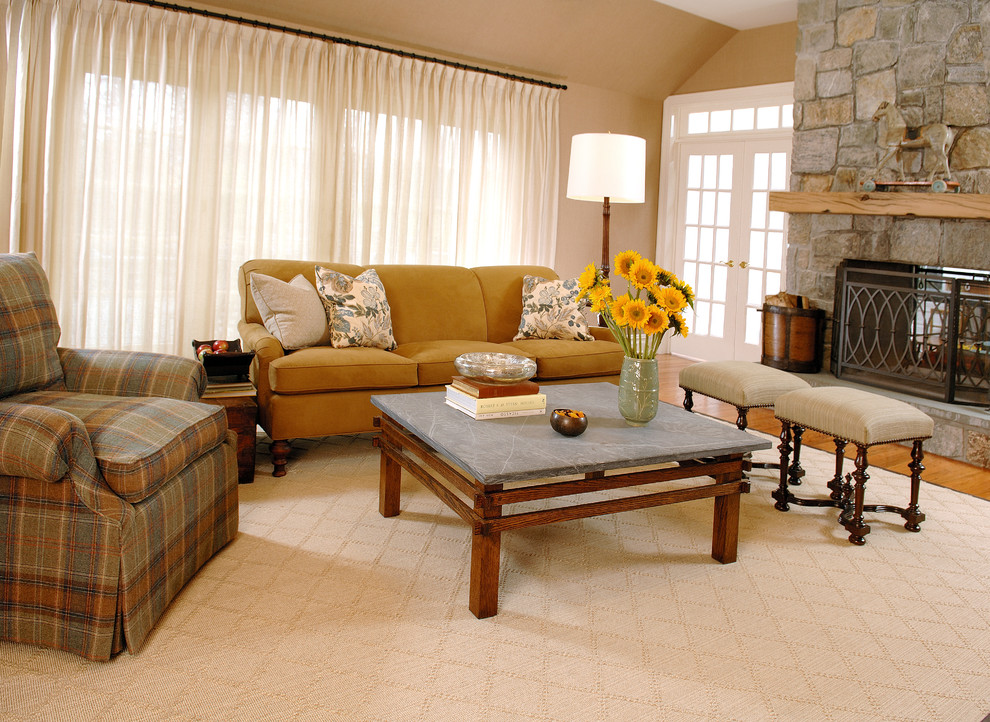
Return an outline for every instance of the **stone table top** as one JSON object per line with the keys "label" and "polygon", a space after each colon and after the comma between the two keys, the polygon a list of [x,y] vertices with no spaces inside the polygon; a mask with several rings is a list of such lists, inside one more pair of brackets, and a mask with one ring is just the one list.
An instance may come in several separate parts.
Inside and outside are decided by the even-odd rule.
{"label": "stone table top", "polygon": [[[749,452],[770,448],[772,443],[726,424],[662,402],[656,417],[645,427],[630,427],[618,413],[617,386],[609,383],[581,383],[541,387],[547,398],[547,413],[542,415],[476,420],[446,404],[444,392],[385,394],[371,396],[371,403],[483,483],[493,484],[665,463],[705,456],[717,456]],[[584,411],[589,420],[588,428],[580,437],[565,437],[552,430],[549,423],[550,411],[556,408],[570,408]]]}

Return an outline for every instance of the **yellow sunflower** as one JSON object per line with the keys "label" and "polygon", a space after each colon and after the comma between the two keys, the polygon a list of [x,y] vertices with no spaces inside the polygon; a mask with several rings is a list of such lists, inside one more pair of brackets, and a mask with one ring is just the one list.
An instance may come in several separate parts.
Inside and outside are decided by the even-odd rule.
{"label": "yellow sunflower", "polygon": [[657,268],[649,259],[640,258],[632,264],[629,272],[628,278],[634,287],[641,289],[648,288],[656,282]]}
{"label": "yellow sunflower", "polygon": [[597,269],[594,264],[589,264],[580,275],[578,279],[579,286],[581,289],[581,294],[586,295],[589,290],[594,286],[597,278]]}
{"label": "yellow sunflower", "polygon": [[659,305],[669,312],[678,312],[684,309],[687,305],[687,301],[683,293],[677,289],[672,287],[659,288],[658,293],[654,295]]}
{"label": "yellow sunflower", "polygon": [[627,293],[612,302],[609,310],[612,318],[618,326],[623,327],[627,325],[628,321],[626,315],[626,307],[630,299]]}
{"label": "yellow sunflower", "polygon": [[643,328],[646,334],[653,335],[666,331],[669,327],[670,323],[667,313],[663,310],[655,306],[649,306],[649,316]]}
{"label": "yellow sunflower", "polygon": [[591,303],[592,310],[598,313],[603,313],[608,306],[611,296],[611,288],[607,285],[602,285],[592,289],[588,292],[588,296]]}
{"label": "yellow sunflower", "polygon": [[624,313],[626,320],[628,326],[635,329],[642,329],[646,324],[650,314],[646,303],[640,299],[632,299],[625,304],[624,309]]}
{"label": "yellow sunflower", "polygon": [[687,325],[682,315],[678,313],[671,314],[671,320],[676,332],[680,334],[683,337],[687,337],[689,330]]}
{"label": "yellow sunflower", "polygon": [[621,252],[614,257],[614,269],[617,274],[624,278],[629,279],[630,275],[630,271],[634,263],[641,258],[637,252],[629,250]]}

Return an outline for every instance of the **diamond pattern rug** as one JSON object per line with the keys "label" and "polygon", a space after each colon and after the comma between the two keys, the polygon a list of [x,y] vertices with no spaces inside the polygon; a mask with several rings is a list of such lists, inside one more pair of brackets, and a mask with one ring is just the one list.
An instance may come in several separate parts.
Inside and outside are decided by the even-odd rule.
{"label": "diamond pattern rug", "polygon": [[[0,642],[0,718],[8,719],[621,720],[943,720],[980,722],[990,708],[990,502],[924,483],[920,505],[928,517],[918,534],[906,532],[896,514],[867,515],[872,531],[864,548],[850,545],[833,509],[798,508],[783,514],[772,509],[773,472],[753,471],[753,492],[742,497],[738,562],[722,566],[710,558],[712,501],[706,500],[503,533],[499,615],[479,621],[467,609],[470,533],[465,523],[405,474],[401,515],[387,520],[377,513],[378,455],[368,435],[296,443],[287,477],[272,478],[268,456],[260,453],[255,484],[241,486],[241,533],[183,590],[140,652],[100,664],[51,650]],[[876,469],[867,485],[868,502],[905,505],[907,478]],[[831,455],[806,448],[804,496],[820,493],[833,472]],[[757,459],[774,460],[773,450],[757,454]]]}

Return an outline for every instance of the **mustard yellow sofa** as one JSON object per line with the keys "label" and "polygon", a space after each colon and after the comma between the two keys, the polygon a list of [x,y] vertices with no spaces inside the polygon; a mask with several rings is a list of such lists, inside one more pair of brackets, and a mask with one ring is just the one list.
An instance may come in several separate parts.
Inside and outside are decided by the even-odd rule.
{"label": "mustard yellow sofa", "polygon": [[[527,356],[537,361],[536,381],[543,384],[618,380],[624,353],[606,328],[592,328],[593,341],[546,339],[512,340],[519,327],[522,310],[522,285],[525,274],[553,280],[559,278],[552,269],[540,266],[496,266],[472,268],[424,265],[382,265],[366,266],[291,260],[253,259],[239,268],[241,316],[238,327],[244,349],[256,351],[250,374],[257,391],[260,425],[271,438],[275,477],[284,475],[292,439],[372,431],[376,410],[368,400],[374,394],[442,390],[456,372],[453,362],[460,353],[493,351]],[[315,265],[321,265],[352,277],[373,266],[383,284],[391,311],[392,327],[397,347],[392,352],[374,348],[338,348],[318,346],[287,352],[266,328],[251,293],[250,276],[256,272],[288,282],[300,273],[315,285]]]}

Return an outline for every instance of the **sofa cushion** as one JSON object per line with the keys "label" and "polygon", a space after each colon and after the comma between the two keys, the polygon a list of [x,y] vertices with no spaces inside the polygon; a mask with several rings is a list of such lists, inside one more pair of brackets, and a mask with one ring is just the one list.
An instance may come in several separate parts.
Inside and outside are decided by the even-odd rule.
{"label": "sofa cushion", "polygon": [[422,341],[449,340],[488,341],[485,314],[485,304],[477,277],[469,268],[451,266],[409,265],[383,265],[376,268],[387,292],[392,309],[393,332],[398,345]]}
{"label": "sofa cushion", "polygon": [[526,275],[523,280],[522,289],[522,302],[523,308],[518,331],[512,340],[535,338],[540,339],[558,339],[588,341],[595,340],[588,331],[588,325],[579,307],[577,299],[580,289],[577,279],[549,280],[541,277]]}
{"label": "sofa cushion", "polygon": [[280,394],[302,394],[327,391],[341,391],[345,390],[403,388],[417,385],[417,366],[415,362],[400,355],[380,349],[363,347],[339,348],[313,347],[296,351],[270,362],[268,372],[269,382],[272,392]]}
{"label": "sofa cushion", "polygon": [[32,390],[63,386],[63,373],[56,350],[60,329],[50,294],[48,280],[34,253],[20,254],[0,254],[0,397]]}
{"label": "sofa cushion", "polygon": [[624,356],[621,346],[613,341],[584,341],[549,339],[526,339],[501,344],[503,352],[523,354],[537,360],[536,380],[545,380],[590,377],[604,375],[618,375],[621,370],[622,360]]}
{"label": "sofa cushion", "polygon": [[522,311],[522,283],[525,275],[537,276],[551,280],[557,279],[557,275],[551,268],[540,266],[486,266],[473,268],[483,293],[488,332],[486,340],[496,343],[503,343],[511,340],[518,330]]}
{"label": "sofa cushion", "polygon": [[252,294],[266,328],[280,342],[284,349],[291,350],[317,345],[326,345],[329,341],[329,329],[327,313],[320,296],[313,285],[301,274],[296,276],[288,283],[261,273],[252,273],[250,281]]}
{"label": "sofa cushion", "polygon": [[81,420],[85,426],[96,461],[107,485],[122,498],[133,503],[146,498],[201,455],[223,442],[226,437],[227,425],[225,409],[220,406],[156,397],[123,397],[61,391],[39,391],[19,395],[9,400],[19,403],[34,404],[59,409]]}
{"label": "sofa cushion", "polygon": [[418,367],[418,382],[420,386],[448,384],[457,372],[453,362],[456,357],[465,353],[508,353],[504,345],[478,341],[428,341],[404,344],[397,347],[394,353],[414,361]]}
{"label": "sofa cushion", "polygon": [[393,336],[391,312],[385,289],[375,269],[368,269],[354,278],[321,266],[316,266],[317,289],[323,301],[329,319],[331,344],[336,348],[357,347],[368,347],[392,350],[396,344]]}

